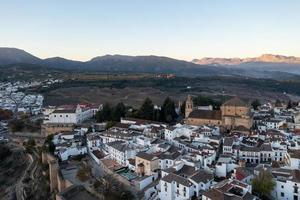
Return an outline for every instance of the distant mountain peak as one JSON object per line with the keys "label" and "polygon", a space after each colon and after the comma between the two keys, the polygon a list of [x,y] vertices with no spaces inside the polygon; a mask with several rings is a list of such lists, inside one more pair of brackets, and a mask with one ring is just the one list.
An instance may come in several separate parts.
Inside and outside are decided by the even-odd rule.
{"label": "distant mountain peak", "polygon": [[5,64],[20,63],[36,64],[40,62],[42,60],[37,57],[36,57],[29,53],[21,49],[8,47],[0,47],[0,64],[5,65]]}
{"label": "distant mountain peak", "polygon": [[260,55],[262,56],[251,58],[217,58],[205,57],[201,59],[195,59],[191,61],[196,64],[207,65],[238,65],[244,63],[259,62],[272,63],[276,63],[295,64],[300,64],[300,57],[288,56],[281,55],[267,54]]}

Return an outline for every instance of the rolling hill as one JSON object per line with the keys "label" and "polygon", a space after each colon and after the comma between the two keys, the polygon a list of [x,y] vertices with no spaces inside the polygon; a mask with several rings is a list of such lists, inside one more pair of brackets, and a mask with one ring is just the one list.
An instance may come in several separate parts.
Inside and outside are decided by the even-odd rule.
{"label": "rolling hill", "polygon": [[295,78],[294,75],[300,75],[300,58],[276,55],[266,54],[256,58],[248,58],[244,59],[238,58],[210,58],[196,59],[191,62],[165,57],[151,55],[149,56],[137,56],[115,55],[108,55],[95,57],[88,61],[83,62],[57,57],[41,59],[23,50],[14,48],[0,48],[0,65],[2,65],[2,69],[5,69],[5,65],[23,64],[36,65],[50,69],[72,70],[89,72],[87,71],[108,72],[136,72],[159,73],[172,73],[184,76],[207,76],[234,75],[255,77],[262,78],[280,78],[280,74],[284,72],[283,76]]}

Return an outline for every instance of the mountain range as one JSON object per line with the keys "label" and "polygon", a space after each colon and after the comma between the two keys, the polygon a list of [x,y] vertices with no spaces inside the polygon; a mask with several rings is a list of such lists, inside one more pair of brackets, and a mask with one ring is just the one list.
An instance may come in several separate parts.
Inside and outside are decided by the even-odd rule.
{"label": "mountain range", "polygon": [[195,59],[191,61],[196,64],[207,65],[222,65],[220,66],[227,65],[239,65],[245,63],[269,63],[296,64],[300,64],[300,57],[288,56],[279,55],[267,54],[260,55],[262,56],[251,58],[219,58],[205,57],[201,59]]}
{"label": "mountain range", "polygon": [[300,75],[300,58],[277,55],[267,54],[254,58],[247,58],[243,59],[239,58],[211,58],[195,59],[190,62],[167,57],[155,56],[137,56],[111,55],[99,56],[85,62],[65,59],[60,57],[55,57],[44,59],[39,58],[23,50],[15,48],[0,48],[0,65],[2,65],[2,70],[6,65],[27,64],[32,64],[51,69],[76,70],[86,71],[117,72],[138,72],[161,73],[174,73],[178,75],[197,76],[228,75],[237,75],[264,78],[280,77],[282,76],[287,77],[296,75]]}

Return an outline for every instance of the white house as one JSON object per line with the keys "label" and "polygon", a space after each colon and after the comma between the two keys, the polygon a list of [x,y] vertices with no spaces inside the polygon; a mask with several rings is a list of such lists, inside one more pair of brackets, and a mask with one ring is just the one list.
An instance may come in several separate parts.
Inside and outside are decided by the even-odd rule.
{"label": "white house", "polygon": [[94,107],[89,107],[85,105],[80,105],[79,103],[76,108],[70,109],[60,108],[56,108],[50,107],[45,109],[44,112],[45,118],[44,123],[64,124],[79,124],[93,117],[98,109]]}
{"label": "white house", "polygon": [[127,160],[131,158],[134,158],[137,152],[135,148],[133,146],[126,143],[122,141],[116,141],[108,143],[105,145],[108,153],[111,159],[115,160],[115,161],[124,166],[126,166]]}
{"label": "white house", "polygon": [[300,199],[300,188],[299,190],[300,182],[300,171],[299,169],[295,170],[285,169],[278,168],[280,169],[276,169],[272,170],[272,175],[273,175],[276,182],[276,185],[272,193],[272,196],[276,199],[295,200]]}
{"label": "white house", "polygon": [[287,154],[285,156],[285,161],[288,167],[290,167],[292,169],[300,169],[300,150],[289,150]]}
{"label": "white house", "polygon": [[202,170],[197,170],[193,167],[192,167],[182,163],[178,165],[168,169],[162,170],[162,177],[160,181],[160,186],[159,197],[160,199],[169,200],[189,199],[193,197],[200,197],[202,192],[210,188],[213,182],[213,175]]}
{"label": "white house", "polygon": [[217,162],[215,166],[215,175],[218,177],[227,177],[227,174],[235,169],[238,165],[234,159],[233,159],[229,156],[220,156],[220,157]]}

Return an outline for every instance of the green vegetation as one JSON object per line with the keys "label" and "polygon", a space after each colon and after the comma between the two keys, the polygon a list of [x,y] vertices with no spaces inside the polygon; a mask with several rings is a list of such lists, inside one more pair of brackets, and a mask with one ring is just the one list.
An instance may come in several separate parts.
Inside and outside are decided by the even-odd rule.
{"label": "green vegetation", "polygon": [[173,101],[168,97],[167,97],[164,102],[161,109],[161,121],[169,123],[172,122],[178,117],[176,112],[175,111],[175,105],[174,101]]}
{"label": "green vegetation", "polygon": [[10,156],[12,152],[11,151],[8,147],[3,144],[0,144],[0,161],[5,159],[6,157]]}
{"label": "green vegetation", "polygon": [[53,139],[53,135],[48,135],[45,140],[43,147],[43,151],[44,150],[52,154],[54,154],[55,148],[55,146],[52,141]]}
{"label": "green vegetation", "polygon": [[108,129],[109,128],[115,125],[115,123],[120,121],[121,117],[132,117],[141,119],[157,121],[169,123],[174,122],[178,116],[175,110],[175,105],[174,101],[167,97],[164,102],[161,108],[162,109],[154,109],[154,104],[153,104],[151,99],[150,98],[146,98],[140,108],[137,110],[127,107],[127,109],[123,103],[118,103],[116,106],[112,107],[107,103],[104,104],[103,109],[96,113],[96,118],[97,122],[107,122],[106,128]]}
{"label": "green vegetation", "polygon": [[0,109],[0,120],[7,120],[11,119],[11,118],[13,115],[12,111],[8,110],[6,110]]}
{"label": "green vegetation", "polygon": [[24,131],[35,132],[39,131],[41,126],[41,120],[38,120],[34,122],[30,121],[30,119],[28,118],[25,118],[21,119],[16,119],[9,122],[9,126],[12,132],[20,132]]}
{"label": "green vegetation", "polygon": [[261,107],[261,104],[259,100],[258,99],[254,100],[251,104],[251,105],[253,108],[253,109],[257,110],[260,105]]}
{"label": "green vegetation", "polygon": [[268,197],[272,191],[275,186],[275,182],[274,181],[271,173],[266,170],[264,170],[260,172],[258,176],[254,178],[252,182],[253,190],[254,194],[257,194],[260,198],[264,199],[268,199]]}
{"label": "green vegetation", "polygon": [[116,124],[116,121],[108,121],[106,124],[105,128],[108,129],[112,127]]}
{"label": "green vegetation", "polygon": [[147,98],[146,98],[143,103],[138,112],[138,117],[142,119],[151,120],[154,118],[154,106],[151,99]]}
{"label": "green vegetation", "polygon": [[12,132],[18,132],[22,131],[25,127],[24,121],[22,120],[17,120],[19,119],[15,120],[14,120],[9,123],[9,127],[11,128]]}
{"label": "green vegetation", "polygon": [[194,98],[193,99],[194,106],[207,106],[212,105],[214,109],[218,110],[219,108],[220,110],[221,102],[216,101],[209,97],[205,96],[200,96],[200,95]]}
{"label": "green vegetation", "polygon": [[36,144],[35,140],[31,138],[28,140],[29,141],[23,143],[23,145],[25,148],[27,153],[32,153],[35,148]]}
{"label": "green vegetation", "polygon": [[102,180],[97,180],[93,185],[95,189],[98,193],[103,194],[105,197],[105,199],[116,200],[131,200],[135,199],[135,197],[132,192],[128,190],[127,186],[125,186],[113,176],[111,175],[105,175],[105,176],[100,179]]}
{"label": "green vegetation", "polygon": [[96,118],[97,122],[113,121],[114,122],[120,121],[121,117],[124,117],[126,113],[126,108],[124,104],[122,103],[118,103],[115,107],[111,107],[110,104],[106,103],[103,105],[103,109],[96,113]]}
{"label": "green vegetation", "polygon": [[175,105],[174,101],[167,97],[164,102],[160,109],[154,109],[154,106],[150,98],[146,98],[143,103],[139,110],[135,112],[136,113],[131,116],[136,117],[142,119],[157,121],[169,123],[175,121],[177,117],[178,117],[176,112],[175,111]]}

